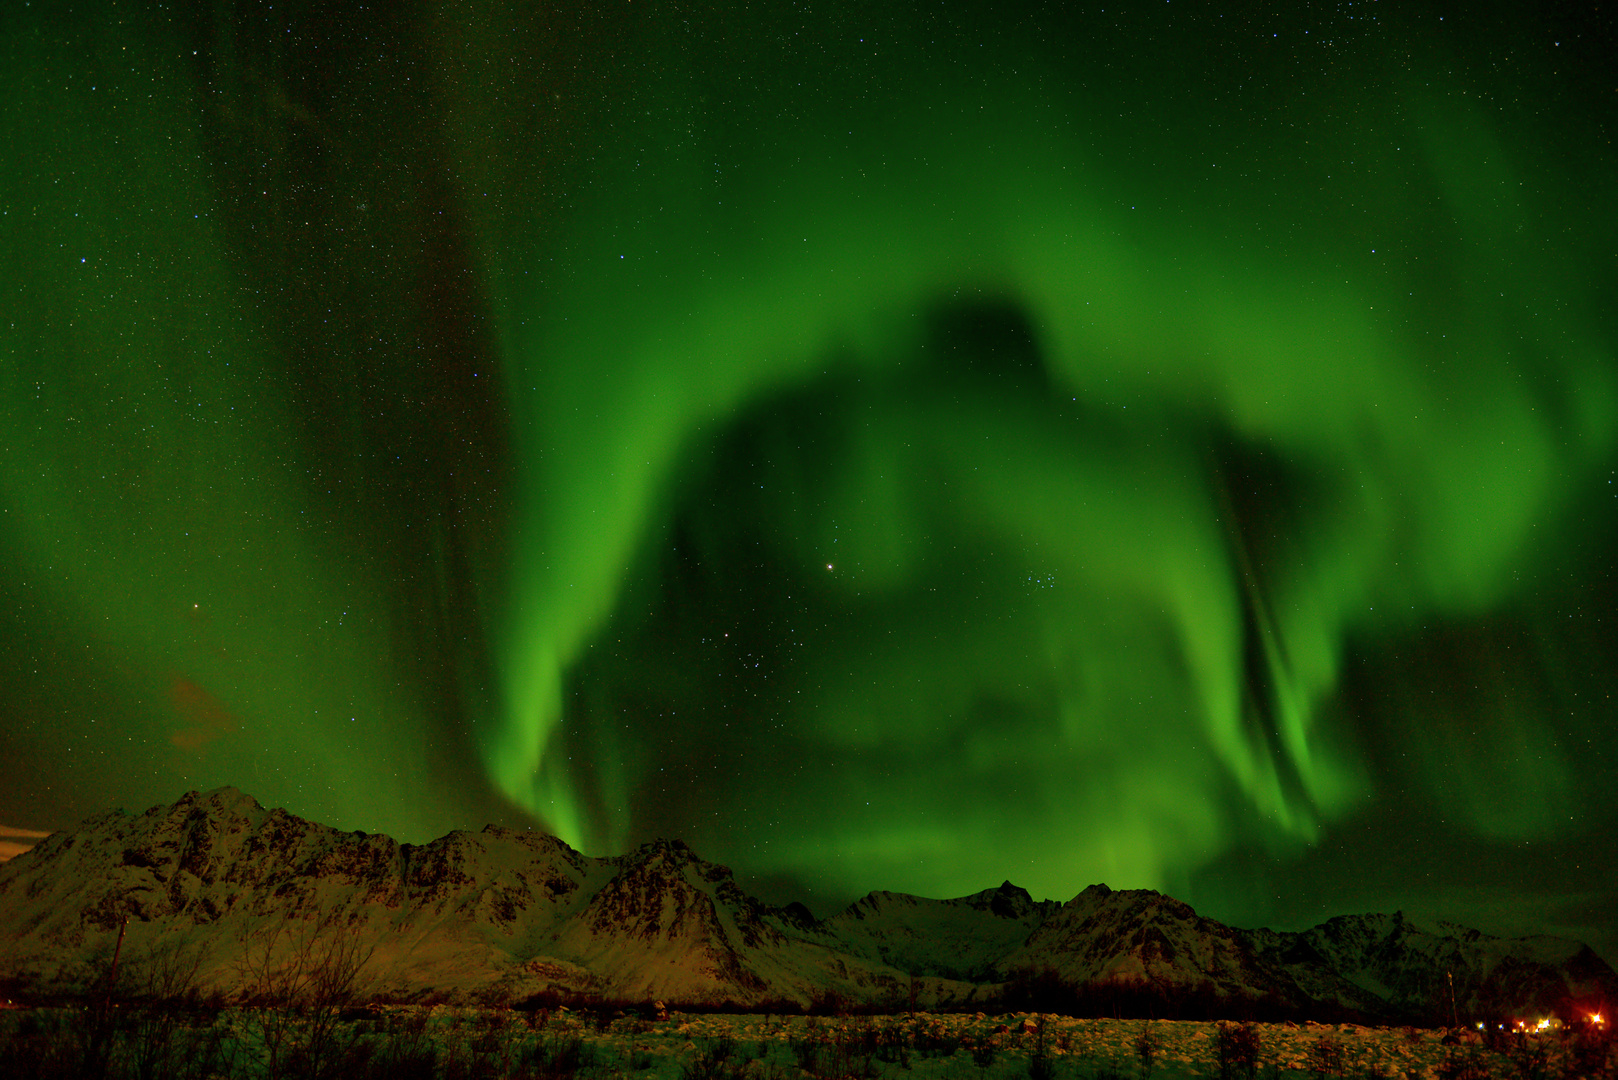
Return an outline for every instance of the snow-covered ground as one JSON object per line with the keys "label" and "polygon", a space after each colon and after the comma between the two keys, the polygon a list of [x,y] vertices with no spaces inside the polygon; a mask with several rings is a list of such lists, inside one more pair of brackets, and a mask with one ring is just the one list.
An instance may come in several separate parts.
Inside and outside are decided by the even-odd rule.
{"label": "snow-covered ground", "polygon": [[[557,1011],[405,1006],[348,1012],[329,1034],[328,1059],[344,1077],[642,1077],[646,1080],[791,1080],[838,1077],[902,1077],[918,1080],[1073,1077],[1088,1080],[1178,1080],[1226,1075],[1296,1080],[1307,1077],[1384,1078],[1407,1080],[1613,1076],[1611,1041],[1600,1063],[1575,1060],[1575,1040],[1562,1032],[1529,1037],[1501,1051],[1487,1049],[1477,1037],[1446,1040],[1444,1031],[1338,1025],[1257,1024],[1257,1066],[1250,1075],[1237,1061],[1220,1073],[1218,1024],[1201,1022],[1097,1020],[1035,1015],[933,1014],[843,1017],[674,1013],[662,1020]],[[180,1041],[174,1076],[223,1077],[296,1076],[297,1049],[307,1034],[280,1014],[231,1007],[215,1014]],[[44,1009],[0,1012],[0,1067],[27,1068],[42,1039],[85,1027],[89,1013]],[[133,1013],[119,1024],[131,1058],[140,1028]],[[269,1042],[277,1042],[280,1056],[274,1072],[269,1067]],[[119,1070],[116,1052],[109,1076],[133,1075]],[[84,1046],[85,1040],[64,1037],[61,1043]]]}

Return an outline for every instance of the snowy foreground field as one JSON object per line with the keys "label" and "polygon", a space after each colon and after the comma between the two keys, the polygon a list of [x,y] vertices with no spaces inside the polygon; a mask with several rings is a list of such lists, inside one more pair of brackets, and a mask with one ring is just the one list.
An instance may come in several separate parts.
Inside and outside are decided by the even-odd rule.
{"label": "snowy foreground field", "polygon": [[190,1078],[385,1078],[389,1080],[638,1077],[647,1080],[776,1080],[901,1077],[917,1080],[1070,1077],[1088,1080],[1181,1080],[1192,1077],[1476,1079],[1615,1076],[1612,1040],[1602,1031],[1502,1037],[1491,1048],[1474,1031],[1459,1039],[1439,1030],[1304,1024],[1223,1025],[1204,1022],[1092,1020],[1030,1014],[928,1014],[864,1017],[673,1014],[663,1021],[575,1012],[405,1006],[322,1014],[236,1008],[189,1014],[127,1006],[114,1010],[28,1009],[0,1011],[0,1075],[17,1077]]}

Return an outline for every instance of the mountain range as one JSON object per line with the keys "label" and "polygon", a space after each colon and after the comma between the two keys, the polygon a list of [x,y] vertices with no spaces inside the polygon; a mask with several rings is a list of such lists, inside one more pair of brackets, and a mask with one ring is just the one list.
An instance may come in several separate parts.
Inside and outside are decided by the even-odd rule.
{"label": "mountain range", "polygon": [[616,858],[587,857],[551,835],[490,826],[477,833],[456,831],[420,847],[366,832],[339,832],[222,787],[132,816],[119,810],[94,816],[0,866],[0,978],[17,991],[62,992],[103,983],[116,947],[128,974],[179,970],[201,990],[247,995],[272,971],[336,954],[362,961],[357,976],[365,996],[387,1000],[501,1001],[595,999],[754,1009],[811,1007],[916,1008],[1060,1007],[1129,1015],[1423,1022],[1562,1012],[1618,1000],[1618,974],[1587,946],[1553,937],[1500,938],[1447,923],[1423,924],[1397,913],[1341,916],[1303,932],[1229,928],[1160,893],[1092,885],[1067,902],[1036,900],[1011,883],[952,900],[876,891],[819,921],[801,904],[774,908],[745,893],[726,867],[704,861],[678,840],[657,840]]}

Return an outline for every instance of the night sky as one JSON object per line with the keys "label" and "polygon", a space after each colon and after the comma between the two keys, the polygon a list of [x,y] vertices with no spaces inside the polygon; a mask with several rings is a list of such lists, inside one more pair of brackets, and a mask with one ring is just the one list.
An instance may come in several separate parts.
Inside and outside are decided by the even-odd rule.
{"label": "night sky", "polygon": [[592,855],[678,835],[772,903],[803,899],[822,916],[872,887],[951,897],[1011,881],[1066,900],[1090,883],[1161,889],[1235,925],[1306,926],[1336,913],[1398,909],[1506,933],[1565,933],[1618,960],[1618,756],[1611,743],[1618,648],[1618,234],[1612,16],[1591,6],[1544,17],[1518,5],[1208,5],[1174,2],[1027,5],[559,3],[34,3],[0,15],[0,843],[228,783],[309,819],[416,841],[490,821],[547,828]]}

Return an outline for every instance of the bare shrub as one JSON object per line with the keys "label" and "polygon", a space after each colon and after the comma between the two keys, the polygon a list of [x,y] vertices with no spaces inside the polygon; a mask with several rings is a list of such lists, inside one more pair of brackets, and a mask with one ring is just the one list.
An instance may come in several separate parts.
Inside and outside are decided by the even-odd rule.
{"label": "bare shrub", "polygon": [[1308,1059],[1311,1075],[1317,1079],[1343,1076],[1344,1048],[1341,1041],[1330,1035],[1322,1035],[1309,1046]]}
{"label": "bare shrub", "polygon": [[1151,1029],[1150,1020],[1143,1023],[1141,1031],[1134,1041],[1134,1047],[1138,1060],[1142,1080],[1148,1080],[1151,1075],[1159,1048],[1159,1042],[1156,1035]]}
{"label": "bare shrub", "polygon": [[250,1025],[262,1044],[264,1080],[294,1077],[319,1080],[336,1075],[342,1061],[352,1056],[354,1032],[340,1022],[341,1013],[360,997],[362,973],[373,951],[363,945],[356,932],[339,927],[335,915],[307,924],[296,937],[287,935],[285,923],[278,921],[247,934],[237,967],[243,1001],[250,1009]]}
{"label": "bare shrub", "polygon": [[1251,1023],[1237,1024],[1221,1022],[1216,1029],[1215,1041],[1220,1080],[1233,1080],[1239,1076],[1252,1080],[1256,1076],[1260,1054],[1260,1038],[1257,1026]]}
{"label": "bare shrub", "polygon": [[1452,1049],[1445,1060],[1436,1067],[1436,1075],[1442,1080],[1489,1080],[1489,1070],[1474,1046],[1461,1053]]}
{"label": "bare shrub", "polygon": [[1045,1014],[1038,1014],[1034,1022],[1035,1042],[1030,1052],[1029,1067],[1030,1080],[1053,1080],[1055,1073],[1055,1064],[1049,1053],[1047,1042],[1047,1022]]}

